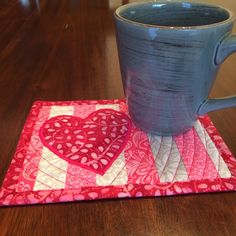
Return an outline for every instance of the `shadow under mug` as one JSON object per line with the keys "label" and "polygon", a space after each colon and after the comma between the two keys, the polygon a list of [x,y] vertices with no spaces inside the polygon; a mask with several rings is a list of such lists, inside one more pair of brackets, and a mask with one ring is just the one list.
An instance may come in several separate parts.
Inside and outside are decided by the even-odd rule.
{"label": "shadow under mug", "polygon": [[136,126],[147,132],[159,135],[173,135],[181,133],[191,128],[194,124],[198,116],[214,110],[236,106],[236,96],[214,99],[208,99],[208,96],[220,65],[226,57],[236,50],[236,36],[230,34],[232,30],[234,19],[233,14],[228,10],[219,6],[200,3],[186,2],[140,2],[124,5],[118,8],[114,14],[116,27],[117,42],[123,85],[130,116]]}

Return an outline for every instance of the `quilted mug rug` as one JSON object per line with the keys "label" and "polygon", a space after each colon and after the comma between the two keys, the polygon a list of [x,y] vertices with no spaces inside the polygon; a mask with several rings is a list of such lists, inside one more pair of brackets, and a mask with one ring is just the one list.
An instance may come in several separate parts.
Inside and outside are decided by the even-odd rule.
{"label": "quilted mug rug", "polygon": [[147,134],[136,127],[130,120],[124,100],[93,100],[89,101],[52,102],[38,101],[34,103],[21,134],[15,153],[0,190],[0,206],[35,204],[114,198],[156,196],[211,192],[236,191],[236,161],[217,132],[209,117],[201,116],[192,129],[180,135],[169,137],[164,137]]}

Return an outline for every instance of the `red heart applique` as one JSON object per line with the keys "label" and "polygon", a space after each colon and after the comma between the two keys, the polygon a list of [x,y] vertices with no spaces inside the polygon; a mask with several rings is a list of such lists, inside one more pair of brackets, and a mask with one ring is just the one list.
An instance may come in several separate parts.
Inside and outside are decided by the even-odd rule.
{"label": "red heart applique", "polygon": [[92,171],[99,174],[103,175],[119,155],[126,144],[131,130],[131,121],[126,114],[110,109],[100,109],[90,114],[87,118],[83,119],[75,116],[65,115],[57,116],[50,119],[45,122],[40,129],[40,137],[43,144],[61,158],[71,163]]}

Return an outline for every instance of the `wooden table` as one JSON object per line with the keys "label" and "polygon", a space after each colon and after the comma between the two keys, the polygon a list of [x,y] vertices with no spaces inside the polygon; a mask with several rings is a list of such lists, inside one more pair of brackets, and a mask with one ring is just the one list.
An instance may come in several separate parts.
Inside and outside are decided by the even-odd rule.
{"label": "wooden table", "polygon": [[[112,15],[115,8],[129,1],[113,0],[34,0],[3,0],[0,4],[0,147],[0,183],[9,165],[25,120],[33,101],[40,99],[47,100],[111,99],[123,97]],[[63,204],[0,208],[0,235],[46,235],[136,235],[236,235],[236,193],[221,193],[157,198],[95,201]],[[227,109],[209,114],[230,149],[236,156],[236,109]],[[231,95],[236,92],[236,55],[232,55],[222,66],[211,95],[213,97]],[[224,0],[221,4],[229,8],[236,13],[236,0]],[[213,4],[221,1],[212,0]]]}

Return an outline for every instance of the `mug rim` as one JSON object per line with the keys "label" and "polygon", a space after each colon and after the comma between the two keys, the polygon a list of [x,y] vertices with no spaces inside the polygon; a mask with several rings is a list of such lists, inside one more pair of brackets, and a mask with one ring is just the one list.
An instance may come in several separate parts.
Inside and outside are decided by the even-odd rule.
{"label": "mug rim", "polygon": [[148,28],[155,28],[171,30],[190,30],[207,29],[224,25],[235,20],[235,17],[232,11],[220,5],[216,4],[210,4],[201,2],[189,1],[184,1],[184,3],[196,4],[197,5],[209,6],[218,7],[228,12],[229,16],[227,19],[216,23],[208,24],[204,25],[188,26],[168,26],[153,24],[142,23],[131,20],[128,19],[120,15],[121,11],[129,7],[130,6],[148,5],[154,3],[160,4],[165,3],[169,4],[170,3],[181,3],[181,1],[157,1],[154,0],[150,1],[145,1],[129,3],[124,5],[122,5],[115,10],[114,15],[116,18],[126,23],[127,23],[141,27]]}

